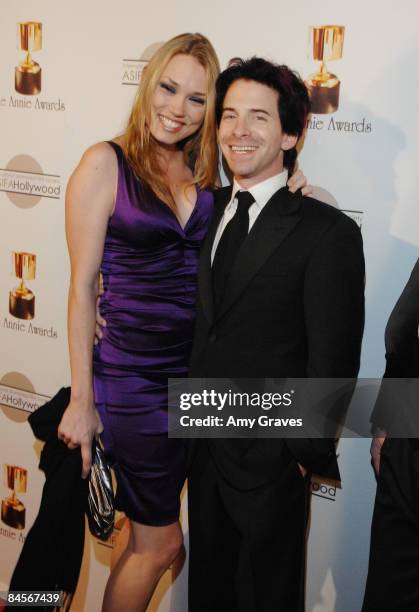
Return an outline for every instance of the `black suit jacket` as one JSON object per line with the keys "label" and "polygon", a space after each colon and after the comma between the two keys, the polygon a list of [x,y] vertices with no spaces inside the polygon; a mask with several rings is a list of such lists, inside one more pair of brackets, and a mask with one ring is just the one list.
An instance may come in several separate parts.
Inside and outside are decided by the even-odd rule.
{"label": "black suit jacket", "polygon": [[[215,312],[212,290],[211,265],[211,251],[216,231],[224,210],[231,197],[231,187],[218,190],[215,194],[215,210],[201,253],[199,268],[199,293],[195,334],[190,367],[190,377],[270,378],[285,377],[356,377],[359,369],[360,352],[364,321],[364,263],[361,234],[356,224],[339,210],[313,199],[290,193],[286,186],[275,193],[261,212],[240,250],[234,263],[221,307]],[[250,441],[222,439],[209,441],[210,449],[219,469],[232,485],[245,489],[256,487],[276,476],[284,441],[268,439]],[[296,459],[309,470],[333,478],[339,478],[334,446],[331,440],[286,439],[286,444]]]}
{"label": "black suit jacket", "polygon": [[[419,341],[418,336],[419,314],[419,258],[413,269],[409,279],[398,300],[388,320],[385,332],[386,368],[371,418],[374,426],[386,431],[389,436],[406,438],[411,433],[410,443],[415,449],[419,449],[419,412],[417,406],[417,402],[419,386]],[[396,383],[390,379],[399,379]]]}

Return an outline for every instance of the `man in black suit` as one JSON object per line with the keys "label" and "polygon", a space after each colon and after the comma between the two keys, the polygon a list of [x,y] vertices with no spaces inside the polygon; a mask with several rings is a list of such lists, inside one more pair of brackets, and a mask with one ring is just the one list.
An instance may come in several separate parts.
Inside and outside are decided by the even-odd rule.
{"label": "man in black suit", "polygon": [[[236,62],[219,76],[216,107],[220,144],[225,159],[234,176],[234,184],[215,193],[215,212],[201,253],[196,331],[191,360],[191,376],[200,378],[357,377],[364,318],[364,263],[360,231],[353,220],[326,204],[288,192],[286,185],[288,171],[292,172],[297,153],[295,147],[305,128],[309,105],[306,86],[294,72],[259,58]],[[210,439],[195,443],[189,478],[190,567],[189,586],[189,612],[296,612],[304,609],[305,532],[308,508],[310,472],[339,479],[334,443],[324,439],[262,439],[254,440]]]}
{"label": "man in black suit", "polygon": [[371,419],[376,433],[371,446],[372,461],[377,477],[377,487],[371,531],[370,558],[363,608],[363,612],[393,612],[397,611],[416,612],[419,608],[419,427],[418,401],[419,381],[419,259],[413,269],[409,279],[390,316],[385,331],[386,369]]}

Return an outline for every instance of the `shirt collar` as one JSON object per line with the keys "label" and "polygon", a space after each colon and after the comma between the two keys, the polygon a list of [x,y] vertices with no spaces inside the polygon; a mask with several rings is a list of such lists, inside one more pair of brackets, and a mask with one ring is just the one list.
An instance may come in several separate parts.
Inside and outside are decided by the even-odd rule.
{"label": "shirt collar", "polygon": [[283,187],[286,186],[288,178],[288,172],[285,168],[281,173],[273,176],[247,189],[241,187],[239,183],[234,179],[230,205],[235,201],[237,192],[241,190],[248,191],[254,197],[256,206],[261,209],[265,206],[274,193]]}

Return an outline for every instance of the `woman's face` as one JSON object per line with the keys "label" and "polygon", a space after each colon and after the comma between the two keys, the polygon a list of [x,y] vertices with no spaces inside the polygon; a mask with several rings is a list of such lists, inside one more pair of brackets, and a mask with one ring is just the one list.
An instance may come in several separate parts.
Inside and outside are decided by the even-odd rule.
{"label": "woman's face", "polygon": [[207,93],[207,82],[204,67],[193,57],[186,54],[178,54],[171,59],[163,71],[152,98],[150,123],[149,124],[151,134],[156,141],[166,148],[176,148],[176,144],[198,131],[203,122],[205,113]]}

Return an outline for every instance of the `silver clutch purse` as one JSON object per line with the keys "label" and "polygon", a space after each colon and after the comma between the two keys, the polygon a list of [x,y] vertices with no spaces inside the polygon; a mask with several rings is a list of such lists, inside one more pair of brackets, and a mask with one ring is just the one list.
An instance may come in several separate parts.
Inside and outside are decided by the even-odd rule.
{"label": "silver clutch purse", "polygon": [[93,445],[93,454],[88,486],[87,509],[87,514],[90,532],[96,537],[102,540],[107,540],[113,530],[115,514],[114,497],[111,471],[102,448],[99,440],[96,440]]}

